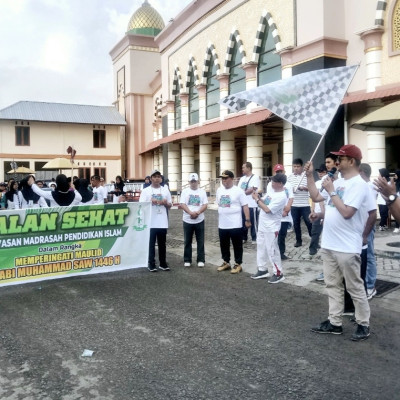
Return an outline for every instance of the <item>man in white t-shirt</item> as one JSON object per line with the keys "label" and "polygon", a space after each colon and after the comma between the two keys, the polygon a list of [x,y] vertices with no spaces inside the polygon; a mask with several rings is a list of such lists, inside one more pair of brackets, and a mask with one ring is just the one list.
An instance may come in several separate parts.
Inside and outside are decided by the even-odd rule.
{"label": "man in white t-shirt", "polygon": [[157,269],[155,261],[155,245],[157,240],[158,247],[159,268],[164,271],[169,271],[170,269],[167,263],[166,256],[166,240],[168,225],[168,217],[167,210],[172,207],[172,198],[169,190],[167,186],[161,186],[162,178],[161,172],[157,170],[153,170],[150,176],[151,181],[151,185],[142,190],[139,200],[141,202],[152,202],[151,213],[151,221],[149,245],[148,268],[150,272],[157,272]]}
{"label": "man in white t-shirt", "polygon": [[[310,330],[320,333],[342,334],[342,316],[344,309],[344,290],[343,277],[346,282],[346,287],[354,303],[357,329],[350,339],[355,341],[366,340],[370,334],[369,327],[370,310],[363,281],[360,276],[361,256],[363,241],[363,234],[368,216],[370,194],[367,183],[359,176],[359,168],[362,157],[361,149],[354,145],[345,145],[337,152],[333,152],[338,158],[338,169],[342,177],[333,182],[329,177],[323,180],[322,185],[330,197],[325,207],[324,224],[321,243],[325,281],[329,302],[329,319]],[[312,163],[308,161],[305,167],[310,195],[313,201],[319,202],[324,200],[320,192],[315,186]]]}
{"label": "man in white t-shirt", "polygon": [[184,267],[190,267],[192,260],[192,245],[193,233],[196,237],[197,247],[197,263],[198,267],[204,267],[205,263],[204,238],[204,211],[207,209],[208,203],[207,195],[204,189],[199,188],[199,178],[197,173],[191,173],[189,176],[189,187],[184,189],[181,194],[180,201],[180,206],[183,211],[184,248]]}
{"label": "man in white t-shirt", "polygon": [[[293,201],[293,191],[292,187],[290,183],[286,181],[284,186],[284,190],[286,195],[287,201],[282,214],[281,224],[278,236],[278,244],[280,251],[281,260],[286,260],[290,258],[285,255],[286,247],[285,241],[289,227],[293,225],[293,220],[291,214],[291,208]],[[276,164],[273,169],[275,174],[285,174],[284,166],[281,164]],[[274,191],[270,181],[266,190],[267,195],[271,196]]]}
{"label": "man in white t-shirt", "polygon": [[293,226],[296,238],[296,242],[294,247],[298,247],[302,246],[301,218],[304,220],[310,237],[311,237],[311,228],[312,226],[309,217],[311,211],[309,201],[309,195],[306,178],[302,177],[303,167],[303,161],[299,158],[293,160],[292,169],[293,167],[293,173],[287,177],[287,181],[292,185],[294,196],[294,198],[291,209],[291,213],[293,220]]}
{"label": "man in white t-shirt", "polygon": [[[221,174],[222,185],[218,189],[216,195],[216,201],[218,205],[219,223],[218,222],[220,245],[221,253],[223,261],[222,265],[217,270],[219,272],[230,269],[232,274],[236,274],[242,271],[243,246],[242,237],[242,209],[245,215],[245,225],[248,229],[251,225],[248,205],[246,196],[242,189],[234,185],[234,175],[232,171],[226,170]],[[231,240],[234,252],[235,264],[232,270],[230,263],[230,244]]]}
{"label": "man in white t-shirt", "polygon": [[[257,237],[256,229],[257,221],[257,205],[252,196],[253,192],[256,192],[260,185],[259,177],[252,173],[252,164],[249,162],[245,162],[242,167],[243,176],[239,179],[238,187],[242,189],[246,195],[249,209],[251,226],[251,235],[252,243],[255,244]],[[248,229],[245,225],[245,216],[243,212],[242,213],[243,241],[243,242],[247,242],[248,234]]]}
{"label": "man in white t-shirt", "polygon": [[259,199],[257,193],[253,193],[253,197],[260,209],[257,243],[257,263],[258,269],[256,273],[250,277],[253,279],[260,279],[269,277],[267,265],[268,261],[272,264],[273,270],[273,276],[269,279],[268,283],[279,283],[285,279],[283,273],[281,263],[280,251],[278,243],[278,233],[280,229],[282,216],[284,208],[287,202],[287,196],[285,192],[286,176],[283,174],[275,174],[272,178],[270,183],[273,189],[270,195],[266,194],[264,198]]}
{"label": "man in white t-shirt", "polygon": [[96,175],[91,176],[91,183],[93,190],[93,203],[91,204],[103,204],[107,202],[107,192],[105,188],[101,185],[100,176]]}

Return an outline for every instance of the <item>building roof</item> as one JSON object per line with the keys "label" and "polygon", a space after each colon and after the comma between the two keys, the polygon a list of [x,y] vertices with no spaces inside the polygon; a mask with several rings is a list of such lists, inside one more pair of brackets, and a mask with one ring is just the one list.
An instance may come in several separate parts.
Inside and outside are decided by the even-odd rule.
{"label": "building roof", "polygon": [[0,110],[0,120],[11,120],[30,121],[53,122],[66,123],[89,124],[114,125],[122,126],[127,124],[125,120],[114,106],[100,106],[56,103],[52,103],[28,101],[20,101],[10,106]]}
{"label": "building roof", "polygon": [[153,37],[157,35],[163,29],[165,25],[163,20],[160,14],[145,0],[141,7],[134,13],[129,21],[127,29],[128,33],[148,35]]}

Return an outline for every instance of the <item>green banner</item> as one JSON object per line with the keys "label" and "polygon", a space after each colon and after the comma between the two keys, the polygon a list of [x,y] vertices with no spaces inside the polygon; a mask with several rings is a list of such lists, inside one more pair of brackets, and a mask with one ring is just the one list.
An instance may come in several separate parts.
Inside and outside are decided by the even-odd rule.
{"label": "green banner", "polygon": [[0,287],[9,285],[88,274],[102,273],[147,266],[151,211],[151,203],[127,203],[65,207],[41,208],[30,208],[22,210],[0,211]]}

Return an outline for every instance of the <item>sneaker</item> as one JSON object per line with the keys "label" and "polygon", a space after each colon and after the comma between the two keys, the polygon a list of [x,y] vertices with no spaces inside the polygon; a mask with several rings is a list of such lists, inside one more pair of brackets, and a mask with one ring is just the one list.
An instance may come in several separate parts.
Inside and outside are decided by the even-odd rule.
{"label": "sneaker", "polygon": [[160,264],[159,269],[160,269],[164,271],[170,271],[170,269],[168,265],[166,264],[165,266],[161,266]]}
{"label": "sneaker", "polygon": [[156,272],[158,271],[156,266],[153,264],[148,264],[148,267],[147,267],[150,272]]}
{"label": "sneaker", "polygon": [[317,250],[315,249],[311,249],[310,247],[309,251],[309,255],[313,255],[312,256],[316,254],[317,254]]}
{"label": "sneaker", "polygon": [[324,274],[323,272],[319,274],[316,279],[318,281],[324,281]]}
{"label": "sneaker", "polygon": [[240,264],[236,264],[235,262],[235,264],[231,271],[231,274],[237,274],[241,272],[242,272],[242,266]]}
{"label": "sneaker", "polygon": [[379,231],[385,231],[385,228],[383,226],[379,226]]}
{"label": "sneaker", "polygon": [[273,283],[278,283],[284,280],[285,280],[285,278],[283,274],[281,274],[278,276],[274,274],[268,281],[268,283],[275,284]]}
{"label": "sneaker", "polygon": [[357,324],[357,328],[355,333],[351,336],[351,340],[356,341],[362,341],[367,339],[370,335],[370,331],[369,326],[365,326],[363,325]]}
{"label": "sneaker", "polygon": [[202,267],[201,268],[205,266],[205,263],[203,262],[198,262],[197,266],[198,264],[198,267]]}
{"label": "sneaker", "polygon": [[219,272],[224,271],[230,269],[231,269],[231,268],[230,264],[224,261],[221,266],[217,268],[218,273]]}
{"label": "sneaker", "polygon": [[251,275],[251,279],[257,279],[268,278],[269,276],[268,270],[266,271],[262,271],[258,269],[256,273],[253,275]]}
{"label": "sneaker", "polygon": [[184,267],[190,267],[191,265],[191,263],[189,262],[185,262],[184,265]]}
{"label": "sneaker", "polygon": [[281,260],[287,260],[290,258],[284,254],[281,255]]}
{"label": "sneaker", "polygon": [[294,246],[295,247],[301,247],[302,246],[302,242],[297,241]]}
{"label": "sneaker", "polygon": [[311,328],[311,331],[316,333],[327,334],[334,334],[339,335],[343,333],[343,329],[342,326],[336,326],[331,324],[329,320],[325,320],[327,321],[322,322],[319,326]]}
{"label": "sneaker", "polygon": [[250,243],[252,243],[252,245],[256,245],[258,243],[254,240]]}
{"label": "sneaker", "polygon": [[396,234],[400,232],[399,228],[395,228],[393,231],[394,234]]}
{"label": "sneaker", "polygon": [[376,288],[375,287],[371,289],[367,289],[367,299],[370,300],[377,294]]}

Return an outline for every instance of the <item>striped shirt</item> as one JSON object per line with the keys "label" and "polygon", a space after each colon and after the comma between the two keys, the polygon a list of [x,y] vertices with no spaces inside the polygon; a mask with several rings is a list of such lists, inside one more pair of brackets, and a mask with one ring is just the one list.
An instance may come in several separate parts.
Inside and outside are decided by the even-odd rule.
{"label": "striped shirt", "polygon": [[306,191],[297,190],[298,187],[301,179],[301,183],[300,186],[308,187],[307,186],[307,179],[305,175],[302,180],[301,178],[302,174],[298,175],[292,174],[288,176],[287,181],[292,185],[293,189],[294,198],[293,202],[292,207],[306,207],[310,206],[309,199],[309,194],[308,190]]}

